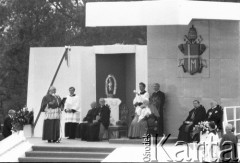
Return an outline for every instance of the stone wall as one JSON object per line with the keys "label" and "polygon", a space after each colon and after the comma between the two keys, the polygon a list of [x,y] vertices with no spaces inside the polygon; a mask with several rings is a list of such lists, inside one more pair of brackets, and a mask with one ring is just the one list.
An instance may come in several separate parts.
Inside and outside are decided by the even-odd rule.
{"label": "stone wall", "polygon": [[[239,57],[239,22],[235,21],[221,21],[214,20],[210,21],[204,20],[196,20],[191,22],[189,26],[150,26],[147,28],[148,50],[148,78],[149,92],[152,92],[151,85],[155,82],[159,82],[161,86],[161,90],[166,93],[166,100],[164,117],[165,123],[165,133],[170,133],[172,136],[177,137],[179,127],[186,118],[189,111],[193,108],[192,101],[197,98],[207,110],[210,108],[210,100],[213,99],[219,102],[223,106],[229,106],[240,105],[239,100],[239,80],[240,76]],[[202,74],[183,76],[178,73],[183,73],[181,69],[178,66],[179,52],[178,45],[184,42],[182,37],[187,34],[191,24],[196,24],[197,31],[202,31],[197,34],[203,35],[203,39],[202,43],[206,45],[207,48],[203,55],[207,56],[207,68],[203,68]]]}

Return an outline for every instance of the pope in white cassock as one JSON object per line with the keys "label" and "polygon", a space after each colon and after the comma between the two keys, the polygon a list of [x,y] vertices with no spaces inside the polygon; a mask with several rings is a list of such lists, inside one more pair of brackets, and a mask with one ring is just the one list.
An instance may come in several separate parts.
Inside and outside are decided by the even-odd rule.
{"label": "pope in white cassock", "polygon": [[81,114],[80,107],[80,100],[79,96],[78,96],[73,92],[75,92],[75,88],[74,87],[70,87],[69,89],[70,95],[67,96],[64,106],[64,110],[66,114],[65,115],[65,136],[69,138],[67,139],[75,139],[76,135],[76,128],[80,121],[80,112]]}

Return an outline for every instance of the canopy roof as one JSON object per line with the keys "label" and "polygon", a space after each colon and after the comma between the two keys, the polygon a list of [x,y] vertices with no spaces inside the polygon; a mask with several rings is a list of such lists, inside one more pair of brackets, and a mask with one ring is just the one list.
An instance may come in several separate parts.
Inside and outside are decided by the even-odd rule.
{"label": "canopy roof", "polygon": [[223,20],[240,20],[240,3],[224,2],[195,1],[181,0],[160,0],[156,1],[152,1],[118,2],[94,2],[86,4],[86,26],[90,27],[105,26],[141,26],[164,25],[187,25],[192,19]]}

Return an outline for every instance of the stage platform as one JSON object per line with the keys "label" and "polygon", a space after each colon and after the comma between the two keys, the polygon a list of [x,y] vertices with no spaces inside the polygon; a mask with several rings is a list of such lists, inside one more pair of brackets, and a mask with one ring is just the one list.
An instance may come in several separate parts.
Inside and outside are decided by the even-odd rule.
{"label": "stage platform", "polygon": [[[47,151],[51,151],[54,147],[55,149],[55,153],[53,154],[56,154],[56,149],[64,149],[68,148],[69,151],[72,147],[71,151],[76,149],[79,148],[89,149],[93,148],[98,149],[102,148],[109,149],[113,149],[105,158],[100,161],[103,162],[144,162],[143,157],[143,155],[145,151],[145,147],[142,143],[144,139],[130,139],[126,138],[114,139],[106,140],[99,142],[93,142],[81,141],[80,139],[76,139],[72,140],[66,138],[62,139],[61,143],[47,143],[47,141],[42,141],[41,138],[27,138],[27,142],[28,141],[36,148],[42,148],[46,152],[43,154],[47,155]],[[165,146],[170,152],[174,147],[174,143],[172,142],[167,142]],[[40,159],[40,157],[34,156],[36,158],[31,158],[29,161],[36,161],[33,159]],[[164,161],[168,160],[164,157],[160,157],[162,158],[161,159],[157,161]],[[28,161],[28,160],[23,158],[20,159],[25,162]],[[42,160],[43,162],[48,161],[52,162],[49,158],[48,160]],[[33,155],[34,151],[33,153],[28,153],[25,155]],[[44,153],[39,152],[35,154],[37,155],[42,154]],[[67,152],[65,151],[61,151],[65,154]],[[161,150],[159,153],[163,155]],[[67,161],[62,159],[64,159],[65,158],[61,158],[63,161]],[[83,161],[87,161],[86,159]],[[74,157],[73,154],[72,157]],[[73,159],[72,162],[74,161]]]}
{"label": "stage platform", "polygon": [[143,140],[138,139],[132,140],[139,142],[139,144],[135,143],[131,143],[131,141],[130,140],[129,144],[123,143],[125,144],[115,143],[109,143],[112,142],[114,140],[118,140],[118,141],[122,140],[126,140],[128,138],[120,139],[116,139],[104,140],[100,142],[96,141],[90,142],[85,141],[81,141],[81,139],[73,139],[75,140],[63,138],[61,142],[62,143],[47,143],[47,141],[44,141],[40,138],[32,137],[34,138],[27,138],[27,139],[31,144],[39,146],[62,146],[79,147],[111,147],[115,148],[125,146],[142,146],[141,141]]}
{"label": "stage platform", "polygon": [[[126,138],[116,139],[105,140],[100,142],[92,142],[82,141],[79,139],[71,140],[67,139],[63,139],[60,143],[47,143],[46,141],[42,141],[41,138],[27,138],[28,141],[35,146],[41,147],[45,147],[69,148],[69,147],[74,148],[94,148],[99,149],[101,148],[112,149],[105,158],[102,159],[101,162],[144,162],[144,155],[147,151],[146,145],[142,144],[143,139],[130,139]],[[167,141],[163,146],[158,146],[155,152],[155,146],[151,146],[151,160],[157,159],[158,162],[167,162],[172,159],[173,160],[179,159],[181,158],[185,158],[185,153],[180,154],[176,158],[176,153],[180,151],[186,150],[186,146],[182,145],[183,146],[175,146],[176,140],[173,138]],[[189,144],[190,156],[194,159],[197,155],[196,148],[198,147],[191,144]],[[237,147],[240,149],[240,143]],[[238,152],[240,156],[240,150]],[[156,155],[152,154],[156,152]],[[201,157],[201,151],[200,154]]]}
{"label": "stage platform", "polygon": [[[64,138],[60,143],[49,143],[46,141],[42,141],[41,138],[28,138],[27,141],[32,144],[32,151],[26,152],[25,157],[22,157],[18,160],[21,162],[104,162],[108,161],[113,162],[118,162],[120,157],[129,153],[119,153],[118,150],[115,152],[116,149],[129,149],[133,148],[138,149],[143,149],[144,147],[140,141],[139,144],[131,144],[134,143],[130,140],[130,144],[108,143],[111,141],[106,140],[99,142],[93,142],[81,141],[80,139],[76,139],[72,140]],[[139,161],[138,159],[134,161]],[[117,153],[117,157],[115,156]],[[138,151],[140,150],[135,150]]]}
{"label": "stage platform", "polygon": [[[137,139],[121,138],[116,138],[114,139],[109,139],[109,143],[114,144],[142,144],[143,140],[144,139]],[[172,144],[177,142],[177,138],[175,137],[169,137],[167,141],[166,140],[166,144],[170,144],[168,143]],[[163,137],[158,137],[158,143],[162,138]],[[153,137],[154,141],[155,141],[155,140]]]}
{"label": "stage platform", "polygon": [[[143,139],[130,139],[126,138],[105,140],[100,142],[92,142],[82,141],[79,139],[72,140],[64,138],[62,139],[61,143],[48,143],[40,138],[32,137],[34,138],[27,138],[24,142],[30,145],[29,150],[23,151],[25,154],[17,158],[21,162],[60,162],[144,162],[148,158],[144,157],[150,152],[151,160],[157,160],[157,162],[167,162],[170,160],[176,161],[177,159],[186,158],[186,145],[175,146],[176,139],[172,138],[169,138],[164,145],[156,145],[148,146],[142,143]],[[188,144],[190,153],[189,157],[193,158],[193,162],[197,157],[197,144]],[[15,149],[19,151],[20,148],[25,147],[23,142],[23,145]],[[202,150],[198,150],[200,151],[200,159],[201,157]],[[238,149],[240,149],[240,144],[238,144]],[[240,150],[238,150],[239,156],[240,154]],[[183,150],[185,152],[178,153]]]}

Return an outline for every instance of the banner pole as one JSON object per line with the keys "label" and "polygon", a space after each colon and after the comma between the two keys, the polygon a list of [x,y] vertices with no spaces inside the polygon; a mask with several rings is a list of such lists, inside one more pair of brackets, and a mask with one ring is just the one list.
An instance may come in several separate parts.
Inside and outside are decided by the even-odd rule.
{"label": "banner pole", "polygon": [[[69,49],[70,48],[66,48],[64,53],[61,59],[56,71],[49,87],[50,88],[52,86],[55,80],[61,66],[64,58],[67,53]],[[41,107],[39,111],[36,119],[33,126],[33,131],[32,131],[34,134],[34,129],[39,119],[41,112]],[[46,94],[47,94],[49,89],[48,89]]]}

